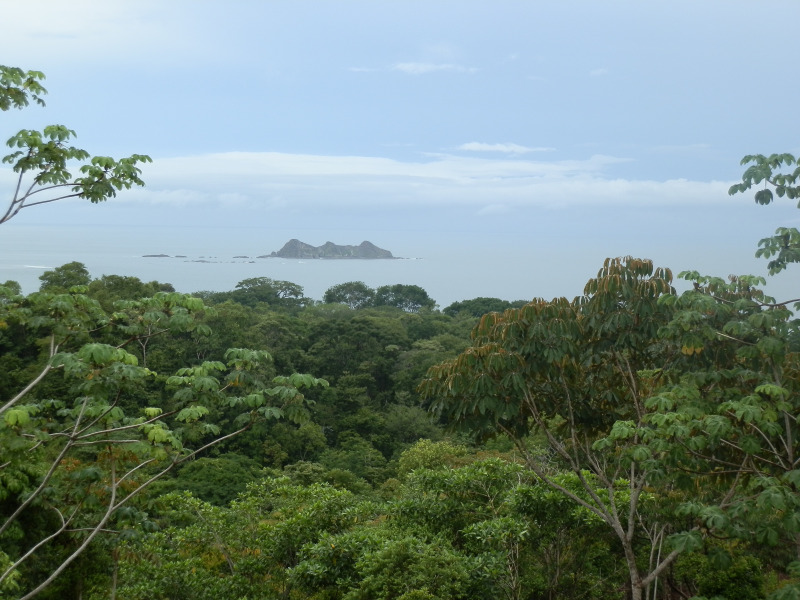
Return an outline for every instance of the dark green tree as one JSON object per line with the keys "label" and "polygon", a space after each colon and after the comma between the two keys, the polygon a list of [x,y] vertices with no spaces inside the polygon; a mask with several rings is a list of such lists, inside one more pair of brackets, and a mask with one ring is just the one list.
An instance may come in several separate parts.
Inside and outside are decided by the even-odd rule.
{"label": "dark green tree", "polygon": [[422,288],[416,285],[402,284],[379,286],[375,293],[375,298],[374,302],[375,306],[388,306],[395,307],[407,312],[419,312],[420,310],[427,309],[433,310],[436,306],[435,301],[429,297],[427,292]]}
{"label": "dark green tree", "polygon": [[261,303],[267,304],[274,309],[298,309],[309,304],[311,301],[303,295],[303,287],[288,281],[276,280],[266,277],[260,277],[246,279],[238,283],[235,290],[230,295],[231,299],[246,306],[254,307]]}
{"label": "dark green tree", "polygon": [[442,310],[443,313],[454,317],[463,312],[468,315],[474,317],[480,317],[490,312],[502,312],[509,308],[519,308],[528,302],[520,300],[512,302],[496,298],[478,297],[473,299],[454,302]]}
{"label": "dark green tree", "polygon": [[323,302],[327,304],[338,303],[344,304],[353,309],[359,309],[374,305],[375,297],[375,290],[359,281],[347,282],[333,286],[326,290],[323,297]]}
{"label": "dark green tree", "polygon": [[91,281],[91,276],[83,263],[75,261],[65,264],[52,270],[45,271],[39,278],[41,282],[40,287],[40,291],[58,291],[65,292],[74,286],[88,286]]}
{"label": "dark green tree", "polygon": [[138,300],[150,297],[159,292],[175,292],[174,287],[168,283],[161,283],[156,281],[144,282],[135,276],[103,275],[99,278],[94,280],[89,284],[88,295],[96,299],[105,310],[112,311],[116,301]]}

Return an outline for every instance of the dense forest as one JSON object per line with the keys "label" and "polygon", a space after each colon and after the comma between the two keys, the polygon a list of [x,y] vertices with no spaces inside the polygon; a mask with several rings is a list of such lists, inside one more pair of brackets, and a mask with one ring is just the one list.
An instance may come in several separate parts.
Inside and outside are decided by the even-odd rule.
{"label": "dense forest", "polygon": [[[690,289],[678,293],[670,269],[636,257],[608,258],[576,297],[513,302],[479,297],[439,309],[423,288],[408,283],[372,288],[361,282],[342,282],[315,303],[294,283],[264,278],[247,279],[228,292],[177,293],[168,282],[146,282],[121,274],[93,279],[82,263],[72,262],[42,274],[40,291],[23,296],[13,280],[0,287],[0,598],[103,599],[552,599],[800,598],[800,398],[800,337],[797,299],[778,301],[763,294],[764,278],[680,273]],[[32,186],[20,185],[2,222],[34,203],[30,191],[52,189],[97,202],[139,182],[136,164],[149,158],[94,158],[68,146],[69,130],[56,128],[12,137],[9,164]],[[798,159],[788,154],[744,158],[747,169],[730,193],[748,193],[755,186],[759,204],[800,195]],[[38,73],[1,68],[0,109],[19,108],[43,94]],[[772,275],[800,263],[800,232],[784,227],[758,245]],[[66,170],[66,160],[89,161],[76,181]]]}

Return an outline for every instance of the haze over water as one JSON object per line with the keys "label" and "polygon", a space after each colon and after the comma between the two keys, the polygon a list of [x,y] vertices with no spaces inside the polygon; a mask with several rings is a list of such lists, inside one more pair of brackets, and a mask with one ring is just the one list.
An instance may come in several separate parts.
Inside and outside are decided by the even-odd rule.
{"label": "haze over water", "polygon": [[[442,309],[455,301],[484,296],[509,300],[579,296],[587,280],[596,275],[606,257],[629,255],[652,259],[657,266],[670,267],[674,273],[695,268],[705,274],[725,277],[730,273],[765,274],[766,261],[753,258],[758,232],[770,233],[772,223],[751,217],[770,217],[770,211],[748,209],[749,220],[732,207],[728,214],[705,215],[695,209],[696,218],[680,223],[662,215],[653,222],[652,213],[630,212],[626,221],[596,211],[592,227],[562,227],[557,224],[564,216],[543,212],[533,225],[486,221],[484,229],[439,221],[438,230],[419,233],[412,222],[396,222],[366,230],[339,224],[333,229],[228,224],[215,227],[170,223],[123,226],[112,222],[89,225],[59,225],[51,218],[60,211],[74,211],[98,219],[121,214],[111,205],[84,205],[43,207],[0,229],[0,282],[12,279],[22,284],[24,294],[38,290],[41,272],[75,260],[85,264],[94,278],[104,275],[126,275],[173,284],[179,292],[232,290],[238,282],[251,277],[268,277],[300,284],[306,295],[319,301],[330,286],[349,281],[362,281],[372,287],[397,283],[421,285]],[[296,260],[255,258],[276,251],[293,237],[316,246],[328,241],[338,244],[357,244],[367,240],[405,260]],[[770,279],[766,290],[785,301],[796,289],[793,273],[786,273]],[[669,231],[679,229],[682,235],[697,235],[707,245],[720,240],[715,252],[698,252],[697,244],[677,244]],[[167,254],[171,258],[144,258],[145,254]],[[33,224],[40,218],[47,224]],[[733,235],[739,243],[729,243]]]}

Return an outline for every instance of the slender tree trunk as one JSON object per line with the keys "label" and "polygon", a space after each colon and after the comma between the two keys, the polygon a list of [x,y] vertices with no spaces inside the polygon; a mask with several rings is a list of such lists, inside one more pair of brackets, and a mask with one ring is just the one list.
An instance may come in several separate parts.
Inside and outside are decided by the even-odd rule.
{"label": "slender tree trunk", "polygon": [[116,596],[118,580],[119,556],[119,548],[114,548],[112,552],[113,564],[112,580],[111,585],[110,596],[110,600],[116,600]]}
{"label": "slender tree trunk", "polygon": [[628,566],[631,589],[631,600],[642,600],[643,596],[643,592],[642,579],[636,564],[636,558],[631,545],[627,540],[623,540],[623,544],[626,561]]}

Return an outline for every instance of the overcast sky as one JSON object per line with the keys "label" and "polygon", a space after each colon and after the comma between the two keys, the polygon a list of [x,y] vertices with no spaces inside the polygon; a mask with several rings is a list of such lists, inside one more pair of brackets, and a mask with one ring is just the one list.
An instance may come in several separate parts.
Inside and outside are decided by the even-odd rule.
{"label": "overcast sky", "polygon": [[[233,227],[261,223],[281,238],[298,237],[310,243],[358,243],[366,237],[382,247],[382,232],[404,233],[408,240],[459,237],[478,252],[510,239],[547,238],[553,279],[570,267],[563,254],[587,256],[598,268],[607,254],[651,255],[672,268],[766,273],[752,257],[757,241],[781,225],[797,226],[800,213],[793,205],[757,207],[749,196],[727,197],[726,188],[742,174],[739,161],[745,153],[800,152],[796,58],[800,3],[795,0],[550,1],[456,0],[392,1],[28,0],[3,2],[0,62],[46,72],[47,106],[0,114],[3,133],[60,122],[79,132],[77,143],[95,154],[147,153],[155,160],[144,173],[148,185],[102,207],[48,206],[21,213],[18,225],[80,222]],[[0,190],[9,190],[8,171],[0,172]]]}

